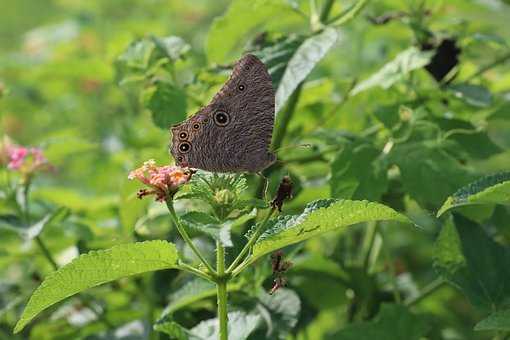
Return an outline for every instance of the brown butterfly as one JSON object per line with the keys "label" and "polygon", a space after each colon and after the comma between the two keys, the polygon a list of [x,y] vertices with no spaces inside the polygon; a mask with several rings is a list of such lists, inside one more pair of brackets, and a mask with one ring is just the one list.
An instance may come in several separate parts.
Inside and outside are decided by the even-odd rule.
{"label": "brown butterfly", "polygon": [[209,104],[181,123],[172,127],[172,143],[170,151],[179,166],[194,168],[217,172],[260,172],[276,161],[276,157],[269,149],[274,124],[275,106],[275,95],[270,76],[264,64],[255,55],[247,54],[236,63],[230,77],[220,90],[213,98]]}

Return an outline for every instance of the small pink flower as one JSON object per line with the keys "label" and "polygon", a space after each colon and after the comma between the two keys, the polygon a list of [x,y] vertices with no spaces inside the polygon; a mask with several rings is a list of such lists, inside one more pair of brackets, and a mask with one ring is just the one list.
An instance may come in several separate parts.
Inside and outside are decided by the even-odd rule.
{"label": "small pink flower", "polygon": [[193,173],[191,170],[175,166],[157,166],[154,160],[151,160],[144,162],[143,166],[132,171],[128,174],[128,179],[132,180],[136,179],[150,188],[148,189],[141,189],[137,194],[139,198],[150,195],[155,195],[157,201],[163,201],[176,192],[178,188],[189,181]]}
{"label": "small pink flower", "polygon": [[19,170],[22,166],[25,160],[25,159],[29,153],[29,151],[27,148],[18,146],[12,146],[7,149],[9,159],[8,168],[14,170]]}
{"label": "small pink flower", "polygon": [[19,172],[26,176],[30,175],[37,171],[45,170],[49,170],[52,168],[41,149],[33,147],[30,148],[14,144],[8,137],[4,137],[2,144],[0,147],[0,159],[2,164],[6,164],[8,169]]}

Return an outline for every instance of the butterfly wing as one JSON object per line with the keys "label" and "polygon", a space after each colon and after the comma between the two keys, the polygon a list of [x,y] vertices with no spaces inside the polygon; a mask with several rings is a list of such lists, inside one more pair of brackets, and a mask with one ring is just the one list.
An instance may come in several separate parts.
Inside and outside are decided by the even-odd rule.
{"label": "butterfly wing", "polygon": [[264,64],[255,56],[248,54],[237,62],[229,79],[215,96],[210,103],[184,122],[172,128],[172,145],[171,152],[178,165],[218,172],[257,172],[263,170],[275,161],[276,157],[269,149],[274,123],[275,97],[270,76]]}

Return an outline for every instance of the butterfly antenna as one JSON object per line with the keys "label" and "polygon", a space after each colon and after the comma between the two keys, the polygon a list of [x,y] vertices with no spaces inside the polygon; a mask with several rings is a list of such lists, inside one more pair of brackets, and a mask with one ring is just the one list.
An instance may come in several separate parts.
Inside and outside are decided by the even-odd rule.
{"label": "butterfly antenna", "polygon": [[313,145],[308,143],[304,143],[302,144],[296,144],[280,147],[273,151],[274,152],[276,153],[280,151],[285,149],[302,148],[309,148],[313,147]]}

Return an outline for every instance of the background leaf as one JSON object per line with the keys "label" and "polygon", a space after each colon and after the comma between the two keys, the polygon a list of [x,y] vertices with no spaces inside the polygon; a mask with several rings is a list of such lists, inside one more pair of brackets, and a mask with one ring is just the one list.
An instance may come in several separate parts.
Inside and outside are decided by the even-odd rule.
{"label": "background leaf", "polygon": [[391,220],[404,223],[412,223],[407,217],[398,213],[392,209],[381,204],[364,201],[336,200],[320,200],[308,204],[303,213],[299,215],[288,216],[280,216],[270,224],[270,227],[254,245],[252,254],[250,260],[252,262],[264,255],[273,251],[327,232],[339,229],[343,227],[358,223],[381,220]]}
{"label": "background leaf", "polygon": [[276,112],[280,111],[286,101],[302,81],[303,81],[316,65],[334,45],[339,36],[339,32],[333,28],[327,28],[319,34],[307,38],[300,46],[289,61],[275,94],[275,100]]}
{"label": "background leaf", "polygon": [[341,151],[336,154],[331,166],[331,175],[329,181],[332,197],[348,199],[365,199],[375,201],[379,200],[381,196],[387,189],[387,170],[382,162],[379,160],[382,154],[381,151],[368,144],[363,144],[357,145],[353,143],[344,146]]}
{"label": "background leaf", "polygon": [[89,288],[130,275],[175,267],[178,259],[177,250],[173,244],[163,241],[151,241],[131,244],[119,245],[107,250],[92,252],[81,256],[47,277],[33,294],[25,308],[14,330],[16,333],[20,331],[39,313],[50,306],[70,296]]}
{"label": "background leaf", "polygon": [[501,173],[487,176],[465,186],[458,190],[444,202],[436,215],[440,216],[449,210],[460,206],[482,204],[508,204],[510,201],[510,172]]}
{"label": "background leaf", "polygon": [[491,105],[492,101],[492,96],[487,88],[479,85],[467,84],[456,84],[449,87],[455,97],[465,101],[467,103],[476,107],[487,107]]}
{"label": "background leaf", "polygon": [[[256,329],[260,321],[260,315],[250,314],[239,311],[228,313],[228,321],[229,337],[241,340],[247,339],[250,334]],[[218,338],[219,332],[217,319],[212,319],[210,320],[204,321],[191,329],[192,334],[199,339],[213,340]]]}
{"label": "background leaf", "polygon": [[186,93],[170,83],[159,81],[156,85],[154,93],[150,97],[147,106],[152,113],[152,118],[155,125],[168,131],[169,127],[180,122],[186,118],[186,112],[187,108],[186,99]]}
{"label": "background leaf", "polygon": [[436,243],[435,267],[444,278],[463,292],[475,306],[485,310],[492,310],[500,308],[507,304],[506,296],[510,293],[510,250],[495,242],[486,235],[482,228],[475,223],[459,215],[454,215],[454,224],[450,223],[444,226]]}
{"label": "background leaf", "polygon": [[402,340],[416,340],[420,339],[426,334],[429,327],[424,319],[409,312],[405,307],[398,305],[383,304],[377,317],[372,321],[350,326],[338,332],[334,336],[338,339],[352,340],[357,339]]}
{"label": "background leaf", "polygon": [[267,25],[274,13],[280,13],[281,18],[289,15],[293,17],[292,7],[287,1],[281,0],[258,0],[252,1],[234,0],[224,15],[215,19],[207,35],[206,49],[207,57],[211,62],[224,63],[231,60],[234,50],[239,47],[238,43],[242,37],[252,31],[258,26],[259,30],[261,26]]}
{"label": "background leaf", "polygon": [[358,84],[352,89],[351,94],[354,95],[373,87],[378,86],[384,89],[388,89],[396,83],[401,80],[412,71],[423,67],[429,63],[432,56],[432,52],[425,52],[420,50],[415,47],[411,47],[399,53],[394,59],[383,66],[382,68],[367,79]]}
{"label": "background leaf", "polygon": [[490,314],[488,317],[476,324],[474,329],[478,331],[510,331],[510,310],[501,310]]}

